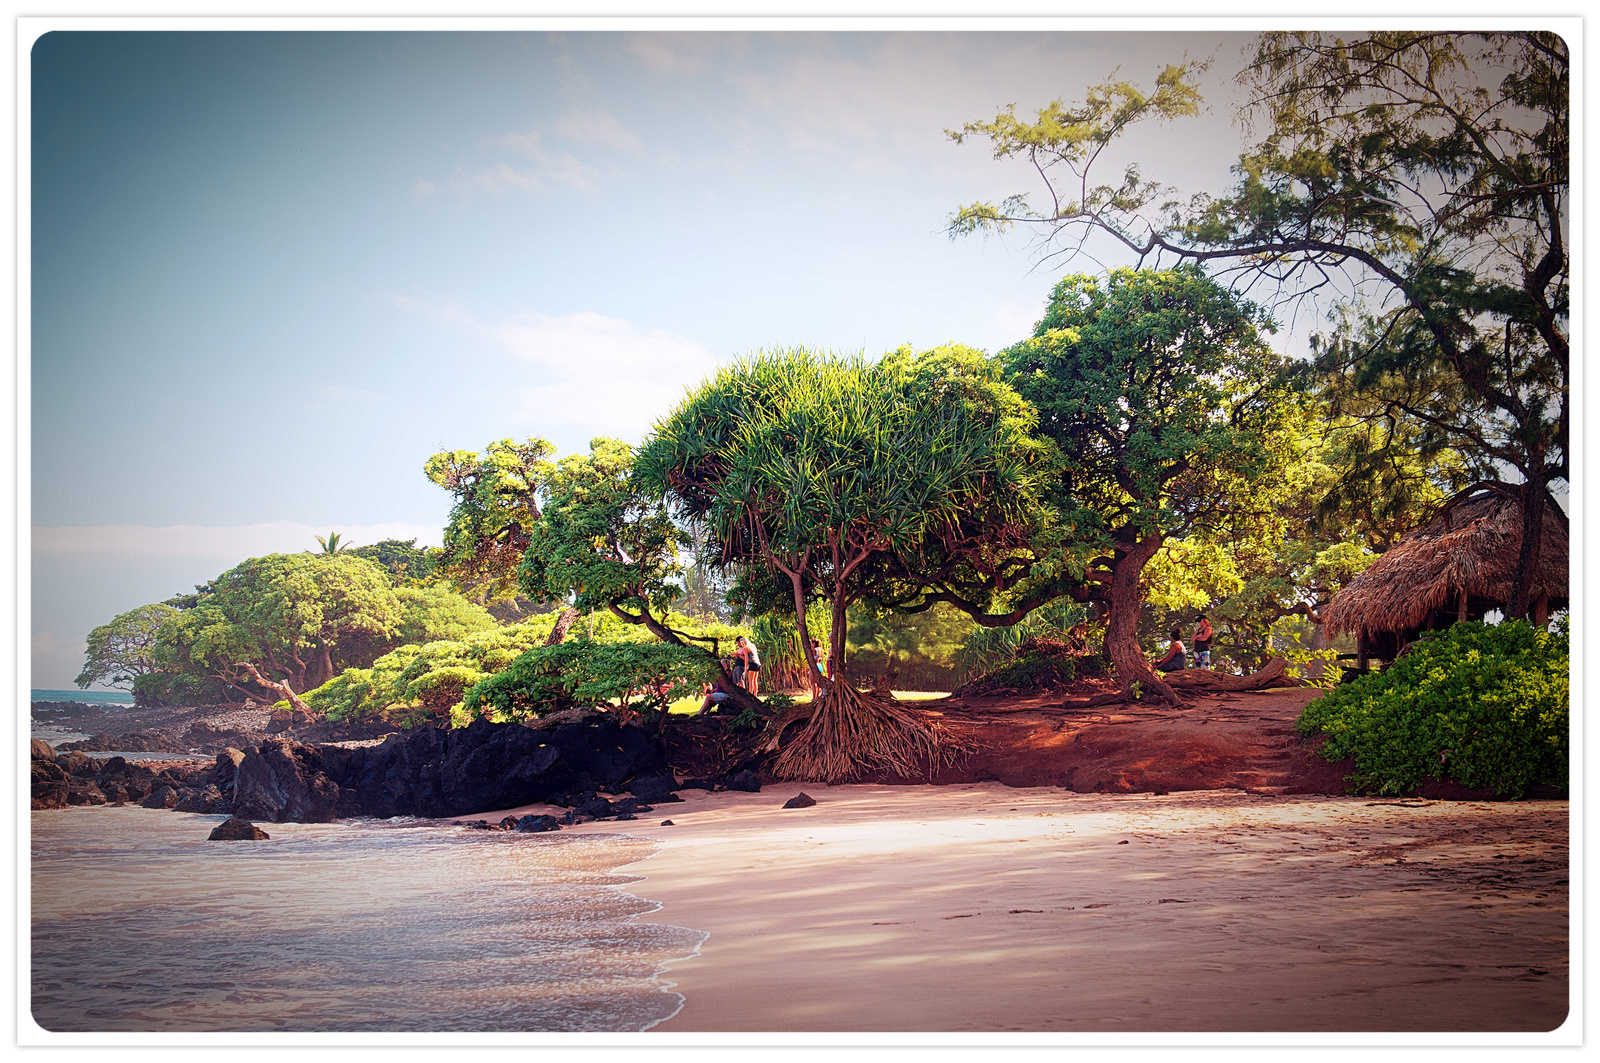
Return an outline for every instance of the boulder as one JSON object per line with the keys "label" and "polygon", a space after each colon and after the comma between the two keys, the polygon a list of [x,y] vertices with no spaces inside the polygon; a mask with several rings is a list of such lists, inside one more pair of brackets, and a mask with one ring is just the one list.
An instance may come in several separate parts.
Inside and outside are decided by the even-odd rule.
{"label": "boulder", "polygon": [[179,789],[182,784],[168,776],[159,776],[147,767],[131,764],[122,757],[113,757],[98,763],[99,769],[94,778],[95,784],[108,794],[119,787],[128,795],[122,799],[141,801],[163,786]]}
{"label": "boulder", "polygon": [[73,778],[55,763],[51,757],[35,755],[31,762],[31,809],[36,810],[60,809],[68,806],[68,794]]}
{"label": "boulder", "polygon": [[786,809],[811,807],[816,805],[816,801],[808,795],[802,792],[786,802],[782,807]]}
{"label": "boulder", "polygon": [[102,805],[107,803],[107,798],[103,791],[92,782],[75,780],[68,786],[67,803],[74,806],[89,805]]}
{"label": "boulder", "polygon": [[47,743],[41,739],[35,738],[31,740],[31,748],[30,753],[31,757],[44,757],[45,759],[54,760],[56,756],[55,750]]}
{"label": "boulder", "polygon": [[232,817],[215,827],[209,835],[208,840],[267,840],[271,837],[266,832],[249,821],[236,817]]}
{"label": "boulder", "polygon": [[761,788],[761,781],[754,771],[745,770],[727,775],[722,780],[724,789],[745,792],[759,792]]}
{"label": "boulder", "polygon": [[661,775],[639,776],[630,781],[626,789],[641,801],[652,804],[682,800],[673,791],[679,788],[675,779],[670,773]]}
{"label": "boulder", "polygon": [[54,759],[56,764],[71,775],[93,777],[99,775],[103,766],[102,762],[94,759],[79,751],[74,750],[56,755]]}
{"label": "boulder", "polygon": [[224,795],[216,785],[209,785],[204,788],[191,788],[183,792],[174,808],[175,811],[205,814],[217,814],[230,812],[232,804],[231,797]]}
{"label": "boulder", "polygon": [[560,829],[560,824],[555,817],[548,815],[536,815],[528,814],[516,821],[515,831],[525,833],[555,831]]}
{"label": "boulder", "polygon": [[248,819],[263,819],[275,822],[328,822],[334,819],[341,794],[340,787],[324,773],[322,759],[317,748],[282,739],[269,739],[245,752],[237,766],[232,804],[233,815]]}
{"label": "boulder", "polygon": [[177,791],[171,786],[163,786],[153,792],[140,803],[142,807],[160,809],[171,809],[175,807],[179,799]]}

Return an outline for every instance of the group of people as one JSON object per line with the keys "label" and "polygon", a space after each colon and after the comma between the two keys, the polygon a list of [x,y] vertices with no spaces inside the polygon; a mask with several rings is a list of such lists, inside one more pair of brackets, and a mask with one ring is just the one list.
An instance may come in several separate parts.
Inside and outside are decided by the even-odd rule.
{"label": "group of people", "polygon": [[[1167,672],[1182,670],[1188,667],[1188,653],[1182,640],[1181,628],[1175,627],[1170,630],[1170,642],[1165,656],[1154,662],[1156,671]],[[1211,669],[1211,644],[1214,633],[1208,618],[1203,613],[1198,619],[1193,637],[1195,667]]]}
{"label": "group of people", "polygon": [[[731,660],[722,662],[731,674],[733,683],[747,691],[754,696],[759,694],[759,677],[761,669],[760,655],[755,645],[742,635],[736,639],[735,655]],[[703,714],[727,700],[729,693],[720,675],[709,685],[699,712]]]}

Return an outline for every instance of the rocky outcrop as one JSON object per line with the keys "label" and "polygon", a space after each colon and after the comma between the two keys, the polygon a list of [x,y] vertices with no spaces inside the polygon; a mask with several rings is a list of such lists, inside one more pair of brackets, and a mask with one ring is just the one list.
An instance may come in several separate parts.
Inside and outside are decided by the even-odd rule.
{"label": "rocky outcrop", "polygon": [[461,730],[424,729],[404,736],[395,734],[379,746],[347,750],[325,749],[324,756],[344,763],[330,766],[329,774],[343,787],[340,815],[453,817],[484,809],[543,802],[553,795],[591,790],[615,792],[636,776],[659,777],[666,768],[659,746],[639,727],[619,725],[609,714],[579,710],[529,726],[478,721]]}
{"label": "rocky outcrop", "polygon": [[[236,817],[283,822],[328,822],[335,819],[342,788],[327,775],[320,749],[283,739],[268,739],[244,753],[236,765],[231,810]],[[218,768],[224,759],[219,757]]]}
{"label": "rocky outcrop", "polygon": [[60,809],[68,806],[68,795],[73,777],[55,762],[55,752],[46,742],[36,739],[31,742],[31,809],[36,810]]}
{"label": "rocky outcrop", "polygon": [[141,729],[120,733],[98,733],[85,740],[63,743],[59,749],[92,752],[116,751],[121,752],[164,752],[183,753],[188,751],[188,745],[177,735],[169,731],[152,729]]}
{"label": "rocky outcrop", "polygon": [[[380,746],[350,749],[306,744],[272,736],[242,748],[225,748],[210,766],[153,771],[116,756],[100,762],[77,751],[35,750],[35,808],[65,808],[75,791],[80,801],[138,802],[146,807],[212,814],[227,812],[242,819],[278,822],[325,822],[341,816],[413,816],[441,818],[577,795],[592,808],[575,814],[591,818],[630,818],[655,802],[677,800],[675,782],[655,741],[638,726],[621,726],[612,715],[592,710],[573,710],[529,726],[478,721],[461,730],[427,729],[391,736]],[[619,794],[630,785],[635,795],[613,803],[598,795]],[[759,788],[752,774],[744,784]]]}

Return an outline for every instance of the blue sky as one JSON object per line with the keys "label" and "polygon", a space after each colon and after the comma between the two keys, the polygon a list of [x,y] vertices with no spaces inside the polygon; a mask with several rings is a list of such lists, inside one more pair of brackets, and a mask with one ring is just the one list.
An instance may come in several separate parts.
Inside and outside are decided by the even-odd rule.
{"label": "blue sky", "polygon": [[538,434],[570,453],[598,434],[636,441],[715,365],[764,347],[804,344],[852,352],[959,342],[994,351],[1026,335],[1063,268],[1037,269],[1025,238],[949,240],[943,225],[958,204],[1037,188],[1023,164],[997,164],[980,143],[954,144],[942,132],[1016,102],[1024,113],[1113,73],[1148,85],[1163,64],[1216,55],[1206,116],[1131,136],[1125,154],[1185,191],[1221,188],[1241,144],[1225,80],[1251,36],[1241,33],[110,32],[49,34],[33,46],[31,77],[31,477],[34,687],[67,687],[80,666],[85,633],[117,613],[185,590],[255,553],[313,547],[312,536],[335,530],[359,543],[391,535],[437,542],[449,501],[420,471],[430,453]]}

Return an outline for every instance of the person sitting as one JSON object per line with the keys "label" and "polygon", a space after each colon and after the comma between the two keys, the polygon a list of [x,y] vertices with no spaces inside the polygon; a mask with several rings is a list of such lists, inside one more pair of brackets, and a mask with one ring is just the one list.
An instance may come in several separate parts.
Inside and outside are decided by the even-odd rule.
{"label": "person sitting", "polygon": [[1171,672],[1185,669],[1187,655],[1184,645],[1181,640],[1181,629],[1174,627],[1170,632],[1170,642],[1166,655],[1154,663],[1155,669],[1162,672]]}
{"label": "person sitting", "polygon": [[707,692],[698,712],[698,716],[706,714],[715,707],[721,706],[727,699],[729,695],[721,677],[720,676],[707,686]]}

